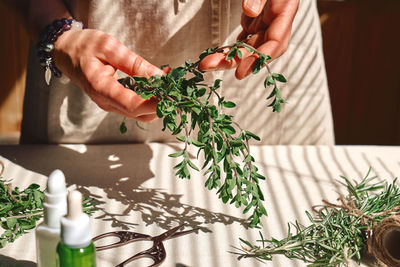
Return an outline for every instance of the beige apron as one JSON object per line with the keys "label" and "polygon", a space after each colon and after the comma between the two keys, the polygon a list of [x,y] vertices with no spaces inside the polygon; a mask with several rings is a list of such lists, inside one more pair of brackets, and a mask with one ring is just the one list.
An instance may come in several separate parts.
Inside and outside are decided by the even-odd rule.
{"label": "beige apron", "polygon": [[[266,69],[258,74],[239,81],[234,78],[234,70],[224,71],[209,74],[209,79],[222,78],[221,94],[236,103],[237,107],[231,112],[234,116],[234,120],[244,128],[254,132],[262,138],[261,144],[294,144],[333,145],[334,141],[331,110],[321,43],[321,34],[315,0],[302,0],[295,19],[291,41],[286,53],[271,64],[272,71],[283,73],[290,82],[280,88],[287,103],[280,114],[273,113],[265,99],[269,92],[262,87]],[[241,0],[168,0],[156,1],[142,0],[138,1],[118,0],[69,0],[67,4],[75,19],[83,21],[88,28],[95,28],[113,35],[135,52],[157,66],[169,64],[173,67],[179,66],[187,59],[195,60],[203,49],[233,42],[240,31]],[[123,135],[119,131],[119,126],[123,119],[120,115],[103,111],[80,89],[71,83],[62,84],[59,79],[52,79],[50,87],[45,84],[43,72],[32,48],[29,61],[21,143],[113,143],[158,141],[163,142],[176,140],[167,132],[162,132],[162,120],[149,124],[141,124],[146,130],[139,129],[134,120],[127,120],[128,133]]]}

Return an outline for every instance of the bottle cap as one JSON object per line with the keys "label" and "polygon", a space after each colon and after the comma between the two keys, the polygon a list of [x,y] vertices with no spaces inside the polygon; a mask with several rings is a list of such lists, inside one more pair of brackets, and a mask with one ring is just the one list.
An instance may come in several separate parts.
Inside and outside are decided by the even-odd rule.
{"label": "bottle cap", "polygon": [[44,193],[45,198],[44,201],[44,224],[51,228],[60,229],[60,221],[61,217],[67,213],[67,192],[66,188],[65,177],[62,171],[57,169],[52,172],[49,177],[47,181],[47,187]]}
{"label": "bottle cap", "polygon": [[61,239],[64,244],[68,247],[73,248],[82,248],[86,247],[91,243],[91,239],[90,224],[89,216],[82,211],[82,195],[79,191],[75,190],[68,193],[68,211],[67,215],[61,218]]}

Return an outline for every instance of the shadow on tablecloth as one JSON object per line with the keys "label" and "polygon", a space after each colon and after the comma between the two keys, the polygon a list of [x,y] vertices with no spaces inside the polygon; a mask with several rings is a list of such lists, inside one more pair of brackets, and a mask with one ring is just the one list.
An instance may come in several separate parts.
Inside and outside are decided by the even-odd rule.
{"label": "shadow on tablecloth", "polygon": [[[217,223],[229,224],[238,223],[247,228],[248,224],[245,219],[227,215],[191,205],[181,202],[182,194],[172,194],[161,188],[145,188],[140,186],[146,181],[154,177],[149,165],[153,155],[151,148],[146,144],[115,145],[59,146],[55,145],[45,146],[33,145],[1,147],[0,155],[5,158],[28,170],[47,176],[55,169],[61,169],[65,174],[68,185],[76,184],[79,190],[87,197],[93,197],[99,201],[98,210],[95,218],[110,222],[112,227],[118,227],[126,230],[135,227],[136,223],[124,221],[122,218],[132,212],[140,212],[142,222],[148,225],[155,223],[162,229],[168,229],[182,223],[191,228],[198,227],[204,232],[210,232],[206,225]],[[123,207],[114,213],[109,210],[109,200],[117,200]],[[93,192],[93,186],[104,191],[107,202],[103,196]],[[23,177],[4,177],[8,179],[23,179]],[[32,183],[31,179],[27,184]]]}
{"label": "shadow on tablecloth", "polygon": [[37,265],[36,263],[29,261],[20,260],[16,260],[13,258],[2,255],[0,255],[0,267],[36,267]]}

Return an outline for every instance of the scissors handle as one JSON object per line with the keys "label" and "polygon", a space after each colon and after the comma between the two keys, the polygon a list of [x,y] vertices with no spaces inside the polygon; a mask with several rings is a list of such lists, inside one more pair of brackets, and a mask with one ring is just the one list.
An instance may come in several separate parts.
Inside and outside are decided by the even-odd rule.
{"label": "scissors handle", "polygon": [[134,232],[124,231],[116,231],[114,232],[110,232],[99,235],[93,238],[92,241],[96,241],[107,237],[118,237],[119,239],[118,241],[111,244],[106,245],[102,246],[96,246],[96,251],[100,251],[117,247],[136,241],[145,240],[151,240],[152,238],[151,236],[144,234]]}
{"label": "scissors handle", "polygon": [[149,258],[155,262],[148,267],[158,266],[165,260],[166,256],[166,252],[162,241],[165,240],[177,237],[200,230],[200,228],[196,228],[189,230],[177,232],[180,229],[185,225],[182,224],[154,237],[148,235],[134,232],[126,231],[122,231],[108,232],[97,236],[92,239],[92,241],[97,241],[104,238],[109,237],[117,237],[120,239],[118,241],[111,244],[106,245],[102,246],[96,246],[96,251],[100,251],[117,247],[119,247],[132,242],[144,240],[153,241],[153,246],[145,251],[140,252],[133,256],[127,259],[123,262],[117,265],[116,267],[123,267],[128,263],[136,259],[143,258]]}
{"label": "scissors handle", "polygon": [[162,242],[154,242],[153,246],[150,248],[144,251],[140,252],[121,263],[116,266],[117,267],[122,267],[134,260],[142,258],[149,258],[149,259],[153,260],[153,264],[148,267],[153,267],[158,266],[164,261],[166,257],[166,253],[165,248]]}

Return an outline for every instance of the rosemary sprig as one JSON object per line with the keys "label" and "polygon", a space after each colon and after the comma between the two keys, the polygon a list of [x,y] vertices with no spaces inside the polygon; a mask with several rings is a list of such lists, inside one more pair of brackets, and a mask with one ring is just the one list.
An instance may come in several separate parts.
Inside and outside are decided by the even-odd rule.
{"label": "rosemary sprig", "polygon": [[[257,241],[262,245],[255,245],[246,240],[240,239],[243,244],[242,252],[238,253],[239,259],[243,258],[252,257],[262,260],[272,260],[273,256],[281,254],[291,259],[298,259],[311,264],[307,266],[346,266],[350,258],[361,264],[361,254],[366,248],[366,241],[373,226],[379,223],[385,218],[400,210],[400,192],[395,180],[390,184],[386,183],[372,183],[376,176],[369,178],[369,172],[360,183],[353,184],[346,177],[342,177],[347,185],[348,196],[339,196],[340,204],[335,204],[325,201],[322,209],[313,217],[310,212],[306,212],[310,222],[309,226],[303,227],[297,222],[288,225],[288,232],[287,237],[280,240],[275,238],[265,239],[260,231],[261,238]],[[374,192],[380,188],[380,193]],[[291,225],[295,230],[293,234]]]}
{"label": "rosemary sprig", "polygon": [[[267,99],[274,98],[270,104],[274,111],[281,112],[281,104],[285,103],[277,86],[278,82],[287,82],[283,75],[271,72],[267,63],[271,58],[243,42],[239,42],[230,46],[210,48],[201,53],[197,62],[193,63],[186,61],[184,65],[173,69],[167,74],[163,76],[154,76],[148,79],[140,77],[129,77],[119,80],[124,86],[133,90],[145,99],[156,97],[159,101],[157,105],[157,116],[163,119],[164,130],[169,129],[173,135],[177,135],[177,139],[185,144],[183,150],[169,155],[171,157],[181,157],[182,161],[174,167],[177,177],[190,179],[189,168],[199,171],[200,170],[191,160],[187,151],[188,145],[195,145],[198,149],[197,157],[203,152],[205,161],[201,169],[205,169],[206,180],[205,185],[209,190],[216,189],[219,197],[225,204],[229,201],[237,207],[245,206],[243,213],[253,210],[249,218],[251,228],[261,225],[260,217],[268,214],[263,205],[264,196],[259,186],[259,179],[266,179],[258,172],[258,168],[254,165],[255,159],[250,153],[249,139],[261,140],[258,136],[251,132],[240,128],[238,124],[232,121],[233,116],[222,113],[221,108],[234,108],[237,104],[227,100],[217,92],[222,81],[218,79],[211,85],[204,84],[203,72],[198,67],[202,59],[208,55],[222,52],[227,48],[231,48],[224,59],[228,61],[235,57],[242,58],[242,53],[240,48],[244,48],[258,56],[255,62],[252,72],[256,74],[266,65],[269,72],[264,83],[265,89],[272,84],[274,88]],[[210,103],[210,99],[213,94],[219,100],[217,105]],[[124,121],[120,128],[121,133],[127,132]],[[196,138],[192,137],[193,129],[198,129]]]}
{"label": "rosemary sprig", "polygon": [[[35,228],[37,222],[43,215],[43,211],[44,191],[40,190],[40,186],[37,184],[30,184],[28,187],[21,191],[18,187],[12,188],[12,185],[0,177],[0,225],[3,231],[3,232],[0,236],[0,248],[2,248],[8,243],[14,242],[17,238],[21,236],[29,230]],[[95,200],[92,198],[86,198],[83,202],[83,209],[85,213],[92,214],[96,210],[95,205]]]}

